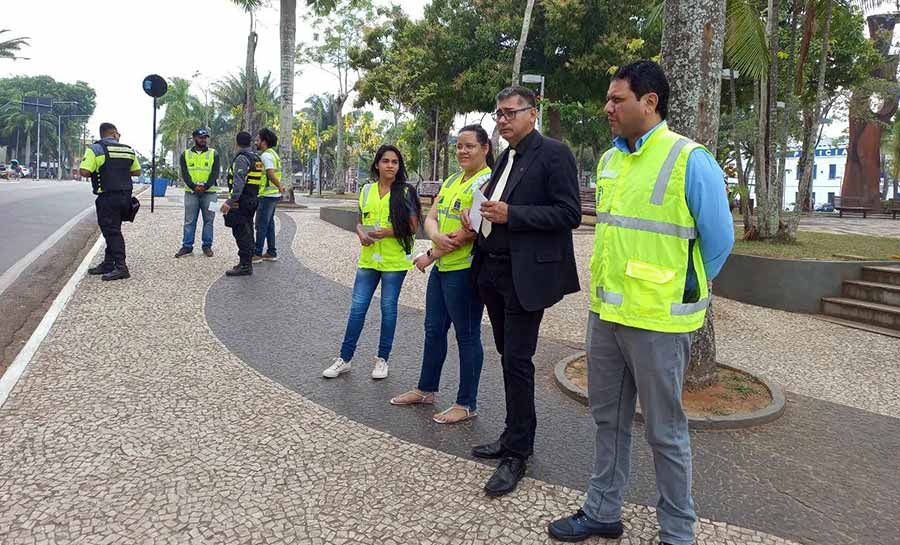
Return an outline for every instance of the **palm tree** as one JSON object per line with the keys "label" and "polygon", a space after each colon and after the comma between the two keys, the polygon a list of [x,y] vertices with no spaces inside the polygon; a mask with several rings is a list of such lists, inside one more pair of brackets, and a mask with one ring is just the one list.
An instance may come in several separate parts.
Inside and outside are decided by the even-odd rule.
{"label": "palm tree", "polygon": [[[2,41],[0,41],[0,59],[5,58],[14,60],[19,59],[26,59],[16,55],[22,46],[26,46],[31,45],[28,43],[29,37],[18,37]],[[2,29],[0,31],[0,35],[11,31],[8,29]]]}
{"label": "palm tree", "polygon": [[188,140],[192,131],[203,123],[203,106],[199,99],[190,93],[191,80],[176,77],[170,80],[167,93],[158,100],[159,106],[165,106],[166,110],[159,126],[164,148],[172,151],[174,156],[173,164],[186,149]]}
{"label": "palm tree", "polygon": [[[263,4],[263,0],[231,0],[249,14],[250,18],[250,25],[247,42],[247,48],[245,68],[245,73],[255,76],[255,52],[258,40],[258,36],[255,29],[256,28],[255,11]],[[252,133],[254,128],[252,124],[253,114],[253,98],[255,93],[253,85],[256,81],[256,77],[249,77],[245,79],[243,116],[241,128]]]}
{"label": "palm tree", "polygon": [[293,94],[296,58],[296,0],[281,0],[280,21],[280,41],[281,59],[280,74],[281,78],[280,87],[281,98],[280,111],[280,154],[282,161],[282,177],[287,191],[283,196],[286,201],[294,203],[295,199],[293,188],[293,144]]}

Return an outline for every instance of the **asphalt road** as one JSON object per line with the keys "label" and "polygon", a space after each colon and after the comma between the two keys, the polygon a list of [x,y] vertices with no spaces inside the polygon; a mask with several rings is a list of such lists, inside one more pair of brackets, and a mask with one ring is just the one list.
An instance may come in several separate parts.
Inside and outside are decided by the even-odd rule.
{"label": "asphalt road", "polygon": [[65,224],[85,209],[93,204],[94,199],[89,183],[69,181],[27,181],[11,182],[0,179],[0,276]]}

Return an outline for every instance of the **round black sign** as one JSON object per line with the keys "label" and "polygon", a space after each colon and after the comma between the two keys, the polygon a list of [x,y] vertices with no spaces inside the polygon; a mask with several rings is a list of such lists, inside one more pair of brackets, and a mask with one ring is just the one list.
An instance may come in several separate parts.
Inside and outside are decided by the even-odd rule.
{"label": "round black sign", "polygon": [[143,89],[145,93],[152,97],[160,97],[166,94],[167,90],[167,83],[160,75],[153,74],[146,77],[143,81]]}

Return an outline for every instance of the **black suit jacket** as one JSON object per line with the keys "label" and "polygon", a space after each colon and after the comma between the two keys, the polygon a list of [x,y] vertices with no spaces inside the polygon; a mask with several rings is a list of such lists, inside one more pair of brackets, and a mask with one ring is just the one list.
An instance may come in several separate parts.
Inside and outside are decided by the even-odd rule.
{"label": "black suit jacket", "polygon": [[[535,311],[547,308],[561,300],[564,295],[580,290],[571,232],[581,224],[581,211],[576,162],[571,150],[562,142],[536,134],[530,146],[514,164],[501,199],[508,204],[508,233],[513,282],[518,299],[525,310]],[[484,259],[485,251],[476,244],[473,262],[473,271],[476,278]],[[492,179],[486,187],[492,187],[504,170],[498,166],[492,173]],[[498,158],[498,165],[504,165],[508,150]]]}

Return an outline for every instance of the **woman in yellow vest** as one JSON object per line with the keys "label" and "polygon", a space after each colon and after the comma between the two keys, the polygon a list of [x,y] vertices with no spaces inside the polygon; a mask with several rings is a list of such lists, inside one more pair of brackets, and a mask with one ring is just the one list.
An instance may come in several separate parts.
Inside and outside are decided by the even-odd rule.
{"label": "woman in yellow vest", "polygon": [[377,150],[370,172],[375,182],[367,184],[360,190],[359,201],[360,214],[357,229],[357,235],[362,246],[352,296],[352,302],[346,330],[339,357],[322,373],[325,378],[335,378],[351,369],[351,363],[376,286],[381,282],[381,312],[382,318],[378,354],[374,361],[372,379],[382,379],[388,376],[388,360],[392,347],[396,327],[399,295],[406,274],[413,266],[411,254],[421,215],[419,200],[415,189],[408,184],[404,161],[399,149],[392,145],[383,145]]}
{"label": "woman in yellow vest", "polygon": [[441,372],[447,354],[449,329],[452,324],[456,333],[460,363],[460,380],[455,404],[433,416],[434,421],[441,424],[457,423],[476,417],[476,400],[483,360],[483,348],[481,338],[481,324],[483,306],[471,275],[472,250],[476,233],[463,227],[460,218],[460,210],[471,208],[474,192],[490,179],[493,158],[488,133],[479,125],[469,125],[460,130],[457,142],[457,159],[463,171],[450,176],[444,181],[436,200],[436,205],[431,208],[425,222],[425,230],[434,245],[427,253],[416,257],[415,264],[422,271],[433,263],[437,263],[430,273],[426,295],[425,324],[425,338],[422,367],[418,387],[390,400],[395,405],[433,404],[439,387]]}

